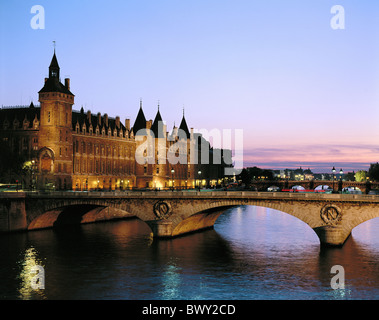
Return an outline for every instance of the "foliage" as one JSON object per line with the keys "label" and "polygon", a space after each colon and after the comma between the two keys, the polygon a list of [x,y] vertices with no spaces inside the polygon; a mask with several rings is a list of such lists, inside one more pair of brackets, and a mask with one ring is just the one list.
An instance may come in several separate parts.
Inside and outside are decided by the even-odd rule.
{"label": "foliage", "polygon": [[245,185],[249,185],[254,179],[254,181],[261,180],[273,180],[274,176],[272,170],[257,168],[259,167],[252,167],[248,168],[244,168],[237,178],[242,181]]}
{"label": "foliage", "polygon": [[355,180],[358,182],[362,182],[366,181],[366,179],[368,175],[367,171],[361,170],[355,173]]}
{"label": "foliage", "polygon": [[379,181],[379,164],[378,162],[374,164],[370,164],[370,168],[369,169],[368,174],[371,180],[375,181]]}
{"label": "foliage", "polygon": [[4,183],[11,183],[16,181],[16,176],[21,174],[24,162],[24,158],[13,152],[12,151],[8,144],[1,140],[0,141],[0,181]]}

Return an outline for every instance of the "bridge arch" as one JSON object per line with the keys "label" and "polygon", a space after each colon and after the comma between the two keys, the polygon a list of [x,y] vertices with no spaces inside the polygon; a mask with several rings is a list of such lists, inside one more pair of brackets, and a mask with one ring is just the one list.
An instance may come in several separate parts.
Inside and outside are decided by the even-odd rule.
{"label": "bridge arch", "polygon": [[172,229],[172,236],[178,236],[189,232],[190,231],[196,231],[213,227],[218,218],[229,208],[248,205],[249,206],[268,208],[290,215],[302,221],[317,233],[314,229],[317,224],[311,217],[312,216],[306,214],[296,206],[292,204],[287,205],[283,203],[274,201],[263,201],[257,200],[253,201],[249,200],[224,200],[220,201],[215,201],[193,206],[188,210],[186,214],[181,216],[181,219],[177,219],[173,220]]}
{"label": "bridge arch", "polygon": [[79,224],[91,223],[101,221],[134,217],[134,215],[126,211],[113,207],[100,205],[82,204],[77,204],[73,205],[68,205],[47,210],[31,220],[28,226],[28,230],[33,230],[57,227],[61,226]]}

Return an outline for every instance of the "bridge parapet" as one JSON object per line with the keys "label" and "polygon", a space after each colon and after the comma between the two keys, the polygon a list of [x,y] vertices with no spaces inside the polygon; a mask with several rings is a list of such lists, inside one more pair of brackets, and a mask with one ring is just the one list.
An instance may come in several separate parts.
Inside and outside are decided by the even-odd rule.
{"label": "bridge parapet", "polygon": [[78,199],[114,199],[137,198],[145,199],[146,198],[165,198],[182,199],[194,197],[208,199],[206,198],[226,199],[230,197],[235,198],[264,198],[287,199],[302,199],[306,198],[310,199],[317,199],[334,200],[338,199],[342,201],[357,200],[373,200],[379,201],[379,195],[351,194],[334,194],[298,192],[297,193],[287,192],[234,191],[189,192],[179,191],[168,192],[148,191],[134,192],[92,192],[88,193],[78,192],[64,192],[38,193],[25,193],[21,192],[17,193],[13,193],[10,195],[0,194],[0,199],[7,199],[16,198],[21,199],[26,198],[43,199],[47,198],[54,199],[69,199],[73,198]]}

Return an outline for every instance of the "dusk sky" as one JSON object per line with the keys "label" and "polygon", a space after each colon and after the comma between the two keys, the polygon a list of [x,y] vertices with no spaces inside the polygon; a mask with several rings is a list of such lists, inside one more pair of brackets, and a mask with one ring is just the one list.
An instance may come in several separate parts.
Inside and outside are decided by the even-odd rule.
{"label": "dusk sky", "polygon": [[[170,130],[181,121],[183,109],[189,126],[198,129],[242,129],[244,141],[243,156],[244,165],[276,169],[309,167],[315,172],[330,172],[333,166],[346,171],[368,169],[370,163],[379,162],[379,1],[367,0],[233,0],[199,0],[183,1],[175,0],[65,1],[1,0],[0,5],[0,106],[38,104],[38,91],[42,88],[53,53],[53,41],[56,41],[56,53],[61,69],[61,78],[71,77],[71,90],[75,95],[74,109],[105,113],[112,117],[130,118],[133,125],[138,112],[140,98],[147,118],[154,119],[160,100],[160,111]],[[33,29],[30,22],[36,14],[30,12],[33,5],[41,5],[45,11],[45,29]],[[332,29],[333,5],[342,5],[345,11],[345,29]]]}

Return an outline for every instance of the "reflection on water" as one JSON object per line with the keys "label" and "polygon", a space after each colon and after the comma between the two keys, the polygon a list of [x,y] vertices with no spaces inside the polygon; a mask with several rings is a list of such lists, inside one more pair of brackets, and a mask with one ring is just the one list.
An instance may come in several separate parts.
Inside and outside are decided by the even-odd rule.
{"label": "reflection on water", "polygon": [[176,298],[179,294],[180,287],[182,286],[180,272],[181,274],[181,268],[177,266],[175,262],[174,261],[170,261],[165,267],[163,272],[162,275],[162,289],[160,293],[158,294],[163,298],[161,299],[170,300],[176,299]]}
{"label": "reflection on water", "polygon": [[[375,219],[358,226],[342,248],[320,248],[319,241],[313,230],[303,222],[287,214],[270,209],[247,206],[243,206],[229,210],[218,219],[214,229],[170,240],[152,241],[148,226],[140,220],[125,220],[0,236],[0,273],[7,276],[0,284],[0,299],[7,299],[222,299],[369,299],[379,299],[379,272],[378,268],[379,254],[379,220]],[[35,291],[30,288],[30,267],[38,264],[45,268],[46,279],[44,290]],[[332,290],[330,283],[332,278],[331,269],[335,264],[345,267],[345,289]]]}
{"label": "reflection on water", "polygon": [[20,261],[17,262],[20,268],[19,278],[20,282],[19,289],[19,298],[25,300],[40,298],[45,298],[44,292],[38,282],[33,287],[32,280],[34,284],[34,278],[38,279],[39,273],[35,272],[38,267],[44,267],[43,263],[38,257],[38,253],[33,246],[26,249],[24,254]]}

